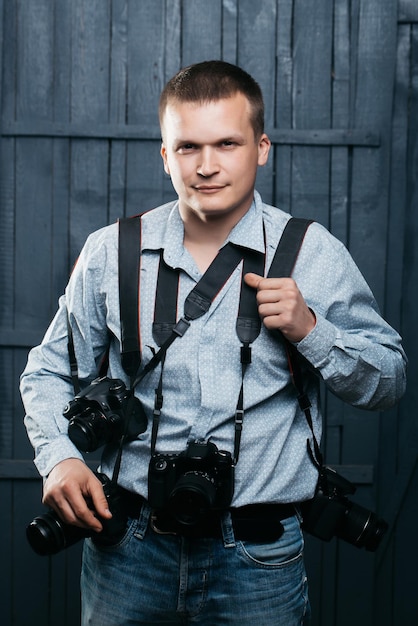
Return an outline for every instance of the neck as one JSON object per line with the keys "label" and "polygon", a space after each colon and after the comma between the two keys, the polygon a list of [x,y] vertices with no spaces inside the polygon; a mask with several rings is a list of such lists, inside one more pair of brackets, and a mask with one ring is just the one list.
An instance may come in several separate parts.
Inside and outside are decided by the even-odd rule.
{"label": "neck", "polygon": [[194,259],[201,272],[205,272],[228,237],[231,231],[247,211],[249,207],[239,213],[235,212],[231,212],[230,214],[203,216],[192,211],[182,209],[180,204],[180,213],[184,227],[184,245]]}
{"label": "neck", "polygon": [[216,256],[219,250],[224,243],[235,224],[219,219],[210,219],[205,222],[188,215],[183,221],[184,225],[184,245],[195,261],[200,271],[204,273]]}

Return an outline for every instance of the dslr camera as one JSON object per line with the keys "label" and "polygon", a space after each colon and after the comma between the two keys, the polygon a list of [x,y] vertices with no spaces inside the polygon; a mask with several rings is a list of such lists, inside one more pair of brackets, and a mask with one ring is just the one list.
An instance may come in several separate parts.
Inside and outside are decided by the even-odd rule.
{"label": "dslr camera", "polygon": [[105,377],[101,377],[96,379],[64,407],[63,415],[69,420],[68,429],[69,438],[81,452],[91,452],[106,444],[119,440],[124,433],[129,441],[147,429],[147,418],[141,403],[132,390],[127,390],[122,380]]}
{"label": "dslr camera", "polygon": [[326,466],[321,468],[317,488],[314,498],[302,504],[301,509],[304,530],[310,534],[324,541],[330,541],[333,536],[343,540],[359,548],[363,547],[368,551],[375,551],[388,528],[387,523],[382,519],[378,518],[376,514],[350,501],[346,496],[354,494],[356,489],[354,485],[331,468]]}
{"label": "dslr camera", "polygon": [[27,526],[26,533],[29,544],[38,555],[45,556],[53,555],[67,548],[86,537],[95,537],[101,544],[113,544],[118,542],[125,533],[127,525],[127,517],[122,507],[117,485],[110,480],[105,474],[95,473],[101,482],[112,516],[111,520],[99,518],[104,528],[99,534],[87,529],[64,523],[53,509],[38,516]]}
{"label": "dslr camera", "polygon": [[234,490],[234,466],[231,454],[226,451],[220,450],[211,442],[194,441],[189,443],[186,450],[178,454],[153,454],[150,460],[148,478],[148,498],[150,506],[155,509],[168,511],[178,523],[184,526],[192,526],[199,522],[209,511],[226,509],[230,505]]}

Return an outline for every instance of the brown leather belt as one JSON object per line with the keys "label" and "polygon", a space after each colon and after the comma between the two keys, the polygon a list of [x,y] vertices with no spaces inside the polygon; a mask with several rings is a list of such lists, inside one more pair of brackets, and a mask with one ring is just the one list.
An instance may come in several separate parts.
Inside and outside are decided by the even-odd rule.
{"label": "brown leather belt", "polygon": [[[259,542],[271,542],[277,540],[283,532],[282,520],[295,515],[296,511],[295,504],[288,503],[284,504],[254,504],[236,508],[229,508],[235,539]],[[151,512],[150,526],[157,534],[178,535],[191,538],[222,538],[221,511],[211,511],[200,521],[196,524],[189,526],[181,524],[174,519],[169,511],[158,511]],[[122,506],[129,517],[138,518],[145,500],[141,496],[120,488],[120,494]]]}

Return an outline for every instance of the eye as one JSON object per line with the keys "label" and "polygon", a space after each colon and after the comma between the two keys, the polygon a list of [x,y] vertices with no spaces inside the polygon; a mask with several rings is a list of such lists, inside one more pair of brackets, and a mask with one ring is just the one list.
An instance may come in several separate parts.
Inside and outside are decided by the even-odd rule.
{"label": "eye", "polygon": [[224,140],[223,142],[222,140],[221,147],[224,148],[229,149],[235,147],[237,143],[231,140]]}
{"label": "eye", "polygon": [[190,143],[187,143],[180,145],[177,150],[178,153],[182,154],[189,153],[197,149],[197,146],[194,144]]}

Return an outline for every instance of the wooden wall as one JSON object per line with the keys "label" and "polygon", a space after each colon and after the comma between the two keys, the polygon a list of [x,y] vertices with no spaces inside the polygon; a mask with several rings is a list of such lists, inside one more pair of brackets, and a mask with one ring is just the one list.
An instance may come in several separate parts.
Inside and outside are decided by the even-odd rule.
{"label": "wooden wall", "polygon": [[175,197],[159,157],[158,96],[165,82],[183,65],[215,57],[239,64],[257,78],[266,97],[266,128],[275,146],[269,163],[260,173],[257,186],[265,199],[296,215],[310,216],[324,224],[349,248],[372,287],[387,319],[402,333],[410,360],[408,393],[397,408],[381,415],[355,410],[325,395],[326,421],[324,444],[327,459],[358,485],[355,501],[382,514],[391,524],[391,530],[377,554],[366,553],[336,540],[327,545],[307,537],[307,553],[314,626],[408,626],[418,622],[418,601],[414,558],[417,553],[417,407],[415,318],[417,274],[416,251],[418,220],[418,7],[415,0],[113,0],[0,0],[0,103],[0,498],[0,552],[1,624],[10,625],[75,626],[79,621],[79,545],[49,560],[35,556],[27,546],[24,533],[27,522],[40,511],[41,483],[32,464],[32,452],[22,425],[23,412],[18,392],[18,379],[30,347],[39,342],[53,314],[71,268],[88,233],[123,216],[147,209]]}

